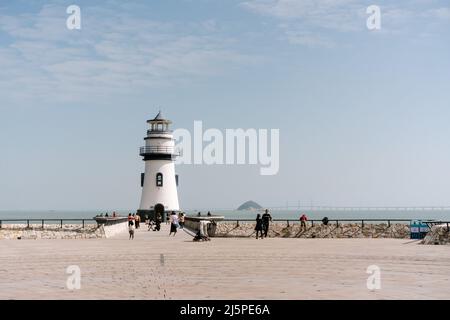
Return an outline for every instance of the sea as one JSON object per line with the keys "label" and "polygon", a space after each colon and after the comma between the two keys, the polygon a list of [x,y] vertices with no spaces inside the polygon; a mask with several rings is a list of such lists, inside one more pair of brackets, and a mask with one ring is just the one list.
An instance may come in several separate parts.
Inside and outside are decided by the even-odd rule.
{"label": "sea", "polygon": [[[297,210],[269,210],[273,219],[292,220],[298,220],[302,214],[306,214],[309,219],[320,220],[327,216],[329,220],[338,219],[353,219],[357,220],[384,219],[427,220],[450,221],[450,210],[426,210],[418,209],[414,210],[410,209],[406,210],[357,210],[353,209],[349,210],[306,210],[301,209]],[[97,210],[74,211],[72,210],[43,210],[39,211],[27,210],[0,210],[0,220],[7,222],[8,219],[73,219],[92,219],[96,216],[107,212],[110,217],[113,211]],[[185,210],[187,215],[197,216],[199,211],[203,217],[210,211],[212,215],[224,216],[225,219],[236,220],[254,219],[258,213],[262,214],[264,210],[249,210],[245,211],[229,210],[221,210],[207,209],[205,210]],[[130,212],[135,212],[135,210],[116,210],[115,212],[122,216],[126,216]]]}

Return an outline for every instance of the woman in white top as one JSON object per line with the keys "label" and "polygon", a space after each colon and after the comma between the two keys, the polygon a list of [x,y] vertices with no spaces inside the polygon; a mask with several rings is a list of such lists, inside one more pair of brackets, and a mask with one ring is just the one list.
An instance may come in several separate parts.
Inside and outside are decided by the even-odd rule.
{"label": "woman in white top", "polygon": [[176,235],[177,229],[179,225],[178,220],[179,222],[178,217],[174,211],[173,210],[170,216],[170,231],[169,236],[173,233],[174,233],[174,237]]}

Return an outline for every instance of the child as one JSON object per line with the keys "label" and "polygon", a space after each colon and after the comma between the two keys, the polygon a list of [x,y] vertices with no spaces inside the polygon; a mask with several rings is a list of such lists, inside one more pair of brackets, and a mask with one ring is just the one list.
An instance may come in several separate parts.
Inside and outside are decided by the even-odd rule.
{"label": "child", "polygon": [[132,239],[134,239],[134,225],[132,221],[129,221],[129,240]]}

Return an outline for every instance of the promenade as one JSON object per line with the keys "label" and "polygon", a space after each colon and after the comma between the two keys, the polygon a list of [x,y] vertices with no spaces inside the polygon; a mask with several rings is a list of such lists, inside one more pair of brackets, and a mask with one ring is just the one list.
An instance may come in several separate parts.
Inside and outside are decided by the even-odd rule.
{"label": "promenade", "polygon": [[[414,241],[402,239],[297,239],[271,238],[260,240],[252,238],[213,238],[211,242],[194,243],[189,235],[180,230],[175,237],[168,237],[168,226],[164,224],[161,232],[149,232],[144,228],[136,231],[135,240],[129,241],[127,233],[110,239],[54,240],[0,240],[0,299],[450,299],[450,251],[448,246],[429,246],[419,245]],[[77,264],[81,270],[81,290],[69,290],[66,286],[66,267]],[[369,275],[365,271],[369,265],[378,265],[381,270],[381,289],[373,291],[367,290],[366,281]]]}

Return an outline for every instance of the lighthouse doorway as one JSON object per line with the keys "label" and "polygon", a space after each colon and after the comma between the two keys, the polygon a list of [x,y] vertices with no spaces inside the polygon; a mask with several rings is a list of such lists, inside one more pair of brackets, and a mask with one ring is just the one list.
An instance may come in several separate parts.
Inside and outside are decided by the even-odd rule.
{"label": "lighthouse doorway", "polygon": [[167,221],[166,220],[164,205],[160,203],[156,204],[154,207],[155,218],[156,217],[158,213],[160,214],[163,222]]}

